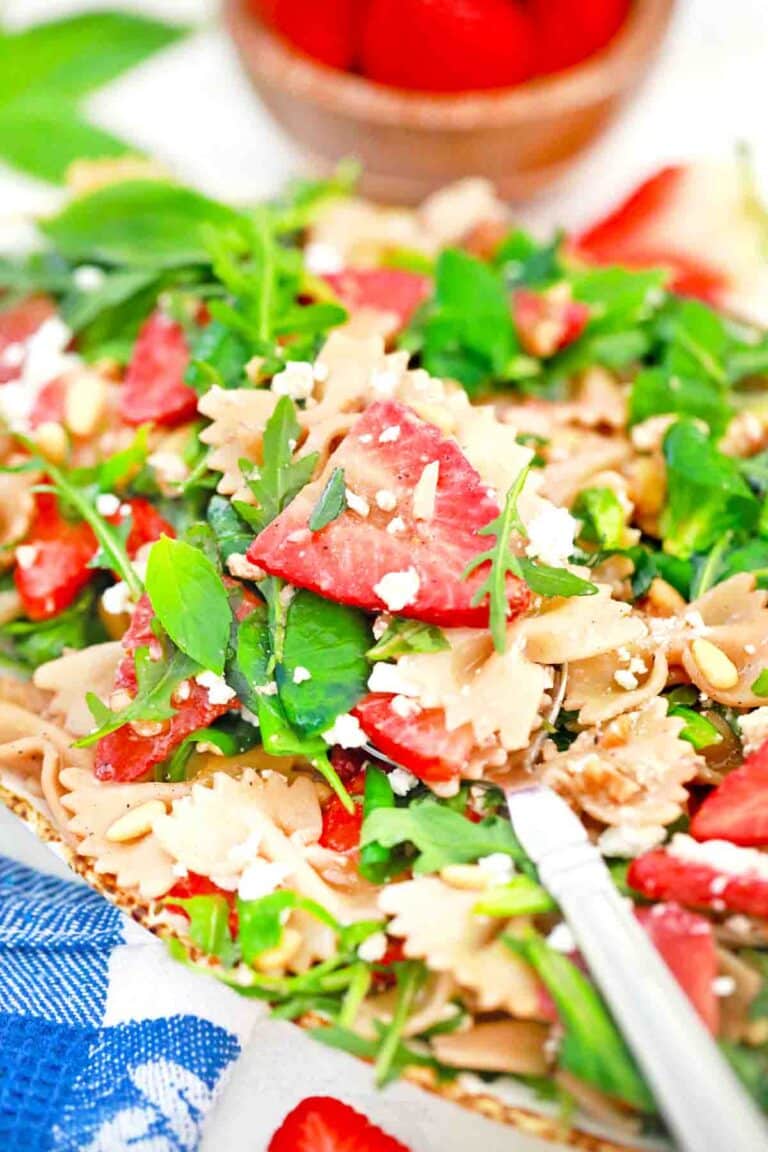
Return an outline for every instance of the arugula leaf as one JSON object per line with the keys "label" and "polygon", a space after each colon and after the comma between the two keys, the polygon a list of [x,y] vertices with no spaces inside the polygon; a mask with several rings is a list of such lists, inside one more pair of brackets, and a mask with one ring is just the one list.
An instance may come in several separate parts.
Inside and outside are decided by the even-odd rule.
{"label": "arugula leaf", "polygon": [[253,541],[253,532],[227,498],[215,494],[211,499],[206,512],[207,520],[214,533],[223,563],[235,554],[244,554]]}
{"label": "arugula leaf", "polygon": [[105,270],[103,282],[94,289],[85,290],[77,288],[74,282],[61,302],[60,309],[63,320],[75,333],[79,333],[105,314],[111,312],[151,287],[157,295],[159,279],[154,269],[128,269]]}
{"label": "arugula leaf", "polygon": [[195,330],[190,346],[190,362],[183,380],[201,395],[214,384],[227,389],[237,388],[245,383],[245,369],[253,354],[251,346],[241,333],[232,330],[219,320],[213,320],[208,324]]}
{"label": "arugula leaf", "polygon": [[598,590],[594,584],[577,576],[566,569],[548,566],[536,560],[536,562],[521,556],[518,561],[521,576],[532,590],[539,595],[550,597],[575,597],[595,595]]}
{"label": "arugula leaf", "polygon": [[[404,871],[406,865],[403,859],[393,856],[392,850],[374,841],[361,848],[358,867],[361,875],[372,883],[379,884],[387,882],[391,877]],[[366,769],[363,802],[363,819],[367,819],[376,809],[395,809],[394,795],[387,773],[370,763]]]}
{"label": "arugula leaf", "polygon": [[524,856],[509,822],[499,817],[487,817],[479,823],[473,823],[458,812],[434,800],[427,799],[411,803],[407,808],[376,807],[364,820],[360,843],[362,848],[374,843],[390,848],[412,843],[418,853],[413,864],[413,873],[419,875],[439,871],[449,863],[471,863],[483,856],[498,852],[506,853],[518,862],[523,862]]}
{"label": "arugula leaf", "polygon": [[580,539],[597,544],[602,549],[608,550],[620,548],[625,529],[625,513],[615,492],[609,487],[592,487],[581,491],[572,509],[572,514],[582,521]]}
{"label": "arugula leaf", "polygon": [[197,664],[220,675],[224,670],[232,622],[232,614],[226,590],[215,567],[203,552],[182,541],[163,536],[151,547],[146,572],[146,590],[157,618],[176,646]]}
{"label": "arugula leaf", "polygon": [[532,932],[521,938],[506,935],[503,940],[511,950],[525,959],[534,968],[555,1002],[564,1032],[558,1055],[560,1065],[588,1083],[644,1112],[656,1112],[654,1101],[625,1043],[594,986],[569,958],[551,948],[543,938]]}
{"label": "arugula leaf", "polygon": [[275,519],[298,493],[310,480],[318,459],[317,452],[294,461],[293,455],[300,431],[293,403],[289,397],[283,395],[278,402],[272,415],[265,426],[263,441],[263,462],[260,468],[254,469],[248,478],[248,485],[257,501],[258,508],[249,510],[248,520],[259,532]]}
{"label": "arugula leaf", "polygon": [[667,503],[660,519],[665,551],[682,558],[711,547],[729,530],[740,531],[744,536],[754,530],[759,514],[759,504],[742,477],[737,463],[717,450],[707,435],[692,420],[678,420],[668,431],[664,440],[663,449],[667,472]]}
{"label": "arugula leaf", "polygon": [[338,934],[341,930],[341,926],[332,915],[316,902],[302,897],[292,890],[278,890],[259,899],[248,901],[237,899],[238,921],[238,941],[244,961],[251,965],[262,953],[279,945],[282,939],[284,914],[289,910],[300,909],[308,913]]}
{"label": "arugula leaf", "polygon": [[163,902],[175,908],[179,907],[183,909],[189,918],[188,934],[193,945],[205,955],[219,959],[227,967],[231,967],[236,961],[239,952],[232,939],[229,926],[230,906],[226,898],[219,895],[201,895],[188,898],[169,897]]}
{"label": "arugula leaf", "polygon": [[166,763],[156,769],[156,779],[166,782],[181,782],[186,779],[188,763],[198,743],[204,742],[217,747],[223,756],[234,756],[241,750],[238,741],[232,733],[210,727],[198,729],[185,738]]}
{"label": "arugula leaf", "polygon": [[243,219],[235,210],[189,189],[163,182],[138,180],[109,185],[73,200],[57,215],[42,222],[40,229],[64,257],[74,261],[152,269],[177,268],[186,265],[208,265],[211,258],[203,238],[206,225],[237,228]]}
{"label": "arugula leaf", "polygon": [[394,617],[377,643],[367,651],[367,657],[370,662],[389,661],[399,656],[414,653],[429,653],[449,650],[450,645],[443,631],[438,627],[417,621]]}
{"label": "arugula leaf", "polygon": [[662,368],[650,368],[638,374],[632,385],[629,406],[629,424],[633,425],[642,422],[655,415],[674,413],[698,418],[707,424],[714,435],[722,435],[733,413],[733,409],[722,389],[704,379],[672,375]]}
{"label": "arugula leaf", "polygon": [[391,1020],[384,1031],[374,1067],[374,1077],[377,1087],[383,1087],[397,1076],[397,1058],[405,1028],[419,992],[427,978],[426,967],[419,961],[409,961],[396,965],[396,998]]}
{"label": "arugula leaf", "polygon": [[768,697],[768,669],[763,669],[751,686],[751,689],[754,694],[763,697]]}
{"label": "arugula leaf", "polygon": [[176,649],[166,658],[159,660],[150,659],[149,648],[138,648],[134,656],[137,680],[137,693],[128,706],[120,712],[114,712],[92,693],[87,693],[86,699],[97,726],[95,730],[76,742],[74,747],[89,747],[127,723],[139,721],[164,721],[172,718],[176,713],[171,701],[173,695],[181,682],[200,672],[200,667],[184,653]]}
{"label": "arugula leaf", "polygon": [[345,477],[344,470],[336,467],[331,474],[315,507],[309,519],[309,527],[312,532],[319,531],[338,518],[347,507]]}
{"label": "arugula leaf", "polygon": [[23,670],[33,670],[42,664],[61,656],[67,648],[78,650],[91,644],[100,643],[108,638],[94,609],[95,592],[88,588],[71,607],[48,620],[42,621],[14,620],[0,627],[0,652],[6,659],[20,664]]}
{"label": "arugula leaf", "polygon": [[542,244],[537,241],[527,233],[519,230],[513,230],[498,246],[493,256],[493,264],[501,270],[508,289],[520,286],[543,288],[555,283],[562,278],[564,270],[560,259],[563,237],[558,233],[553,240]]}

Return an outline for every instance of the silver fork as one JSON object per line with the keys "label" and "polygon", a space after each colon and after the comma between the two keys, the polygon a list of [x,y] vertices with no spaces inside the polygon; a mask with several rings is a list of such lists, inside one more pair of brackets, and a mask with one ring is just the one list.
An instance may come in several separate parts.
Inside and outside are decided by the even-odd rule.
{"label": "silver fork", "polygon": [[[670,1130],[683,1152],[768,1152],[768,1126],[716,1046],[712,1038],[633,913],[630,902],[619,894],[604,860],[574,812],[558,794],[541,782],[503,790],[517,839],[537,868],[541,883],[556,900],[593,977],[644,1074]],[[548,721],[555,722],[565,695],[567,669],[564,665],[557,675]],[[527,765],[534,768],[548,731],[543,728],[528,750]],[[387,760],[373,746],[369,750],[377,759]]]}

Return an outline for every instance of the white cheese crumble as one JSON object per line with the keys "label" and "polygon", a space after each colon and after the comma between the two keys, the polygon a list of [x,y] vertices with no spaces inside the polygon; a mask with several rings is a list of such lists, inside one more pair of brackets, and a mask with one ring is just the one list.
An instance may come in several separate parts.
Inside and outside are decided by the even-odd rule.
{"label": "white cheese crumble", "polygon": [[308,244],[304,250],[304,261],[306,269],[312,274],[317,276],[338,274],[344,270],[344,261],[342,253],[336,248],[327,242],[313,241]]}
{"label": "white cheese crumble", "polygon": [[294,684],[299,685],[307,681],[311,680],[312,676],[311,672],[305,666],[296,666],[293,671],[292,680]]}
{"label": "white cheese crumble", "polygon": [[129,586],[122,580],[104,590],[101,597],[101,603],[106,613],[113,616],[119,616],[133,611],[135,607]]}
{"label": "white cheese crumble", "polygon": [[82,292],[93,292],[99,289],[102,285],[106,277],[104,271],[99,267],[92,265],[82,265],[74,269],[73,276],[73,281],[77,289]]}
{"label": "white cheese crumble", "polygon": [[330,729],[321,734],[328,745],[337,745],[343,748],[354,748],[363,747],[367,742],[367,737],[357,718],[349,713],[338,716]]}
{"label": "white cheese crumble", "polygon": [[400,437],[401,429],[399,425],[391,425],[383,430],[378,437],[379,444],[393,443],[397,442]]}
{"label": "white cheese crumble", "polygon": [[439,461],[431,461],[424,468],[413,492],[413,514],[415,519],[427,521],[431,520],[434,515],[439,475]]}
{"label": "white cheese crumble", "polygon": [[381,961],[386,953],[388,945],[387,938],[383,932],[375,932],[359,945],[357,952],[358,957],[364,961],[370,963],[375,963]]}
{"label": "white cheese crumble", "polygon": [[284,370],[275,375],[271,383],[271,391],[278,396],[287,396],[295,401],[306,400],[310,398],[314,390],[316,380],[312,363],[301,361],[295,361],[289,363]]}
{"label": "white cheese crumble", "polygon": [[258,900],[274,892],[285,880],[290,875],[291,871],[284,863],[272,862],[259,858],[248,865],[243,872],[238,885],[238,895],[241,900],[248,901]]}
{"label": "white cheese crumble", "polygon": [[40,389],[46,384],[58,377],[66,374],[81,363],[80,358],[65,351],[72,339],[72,332],[57,315],[44,322],[40,327],[21,347],[21,353],[13,350],[9,364],[7,349],[4,360],[6,366],[19,368],[20,375],[17,379],[4,385],[0,392],[0,415],[13,430],[24,430]]}
{"label": "white cheese crumble", "polygon": [[768,880],[768,855],[755,849],[739,847],[723,840],[714,840],[699,842],[686,834],[678,833],[673,838],[668,848],[669,853],[676,858],[692,863],[706,866],[728,876],[749,876],[762,880]]}
{"label": "white cheese crumble", "polygon": [[391,535],[398,535],[405,531],[406,527],[404,520],[399,516],[394,518],[387,524],[386,531]]}
{"label": "white cheese crumble", "polygon": [[209,704],[214,705],[220,705],[227,704],[236,697],[236,692],[226,682],[224,678],[211,671],[206,670],[194,677],[196,682],[207,690]]}
{"label": "white cheese crumble", "polygon": [[601,834],[597,842],[598,848],[604,856],[632,859],[657,846],[665,839],[665,828],[660,825],[635,826],[631,825],[618,825],[618,826],[606,828]]}
{"label": "white cheese crumble", "polygon": [[579,525],[577,520],[565,509],[552,505],[546,507],[536,514],[526,526],[529,543],[526,548],[527,557],[540,559],[544,564],[555,567],[562,566],[573,552],[575,539]]}
{"label": "white cheese crumble", "polygon": [[29,569],[35,564],[39,550],[38,545],[19,545],[16,549],[16,561],[20,569]]}
{"label": "white cheese crumble", "polygon": [[619,669],[615,671],[613,679],[623,689],[629,691],[636,689],[639,683],[637,678],[631,670],[627,669]]}
{"label": "white cheese crumble", "polygon": [[377,662],[372,669],[368,682],[369,691],[406,696],[417,696],[419,692],[419,685],[412,681],[408,680],[396,663]]}
{"label": "white cheese crumble", "polygon": [[414,602],[420,589],[420,579],[418,573],[413,566],[406,570],[386,573],[378,583],[374,585],[373,591],[384,603],[390,611],[397,612]]}
{"label": "white cheese crumble", "polygon": [[176,485],[184,483],[188,476],[188,469],[183,459],[175,453],[167,451],[157,451],[148,456],[147,462],[156,474],[159,481],[168,485]]}
{"label": "white cheese crumble", "polygon": [[394,492],[384,489],[379,489],[375,495],[375,501],[378,508],[386,512],[394,511],[397,505],[397,499]]}
{"label": "white cheese crumble", "polygon": [[567,954],[577,951],[577,946],[570,928],[564,921],[555,926],[546,938],[547,942],[552,949]]}
{"label": "white cheese crumble", "polygon": [[0,363],[4,368],[15,369],[20,368],[24,362],[26,355],[25,345],[20,342],[13,342],[5,347],[0,353]]}
{"label": "white cheese crumble", "polygon": [[716,997],[721,998],[731,996],[736,990],[736,980],[732,977],[727,975],[723,975],[715,978],[712,982],[712,991]]}
{"label": "white cheese crumble", "polygon": [[119,497],[112,493],[100,493],[96,499],[96,510],[101,516],[108,517],[113,516],[120,511],[121,503]]}
{"label": "white cheese crumble", "polygon": [[367,500],[353,491],[351,488],[345,488],[346,502],[349,509],[358,515],[363,518],[367,518],[370,512],[370,506]]}
{"label": "white cheese crumble", "polygon": [[405,769],[397,767],[388,773],[388,779],[393,792],[397,796],[403,797],[409,794],[413,789],[417,787],[419,782],[417,777]]}
{"label": "white cheese crumble", "polygon": [[423,710],[418,701],[403,695],[398,694],[393,697],[390,703],[390,710],[401,719],[409,719],[419,714]]}
{"label": "white cheese crumble", "polygon": [[[768,738],[768,706],[762,706],[749,713],[739,717],[737,723],[743,739],[745,753],[750,754],[759,749]],[[17,558],[19,550],[17,548]]]}
{"label": "white cheese crumble", "polygon": [[514,862],[510,856],[505,853],[497,852],[477,859],[477,864],[493,884],[502,885],[509,883],[513,877],[515,870]]}
{"label": "white cheese crumble", "polygon": [[391,368],[375,370],[371,375],[370,381],[372,389],[377,396],[384,397],[391,397],[396,391],[399,381],[397,374]]}

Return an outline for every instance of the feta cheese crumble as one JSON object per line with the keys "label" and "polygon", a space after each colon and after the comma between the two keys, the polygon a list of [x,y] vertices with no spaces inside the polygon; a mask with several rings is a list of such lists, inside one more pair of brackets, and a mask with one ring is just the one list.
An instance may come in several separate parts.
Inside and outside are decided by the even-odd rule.
{"label": "feta cheese crumble", "polygon": [[123,581],[119,581],[103,591],[101,598],[102,605],[106,613],[113,616],[119,616],[133,611],[135,607],[129,586]]}
{"label": "feta cheese crumble", "polygon": [[327,242],[313,241],[308,244],[304,251],[304,260],[305,266],[310,273],[317,276],[338,274],[344,270],[344,260],[341,252],[336,248]]}
{"label": "feta cheese crumble", "polygon": [[390,611],[397,612],[414,602],[420,589],[420,579],[418,573],[413,566],[406,570],[386,573],[378,583],[374,585],[373,591],[384,603]]}
{"label": "feta cheese crumble", "polygon": [[539,559],[542,563],[554,567],[562,567],[573,552],[575,539],[579,525],[577,520],[565,509],[551,505],[538,512],[526,526],[529,542],[526,548],[526,553],[529,558]]}
{"label": "feta cheese crumble", "polygon": [[728,876],[749,876],[763,880],[768,880],[768,854],[751,848],[742,848],[723,840],[714,840],[699,842],[686,834],[678,833],[673,838],[668,848],[669,853],[676,858],[695,864],[704,865]]}
{"label": "feta cheese crumble", "polygon": [[74,269],[73,276],[73,281],[77,289],[82,292],[93,292],[99,289],[102,285],[106,277],[104,271],[99,267],[92,265],[82,265]]}
{"label": "feta cheese crumble", "polygon": [[272,862],[259,858],[248,865],[241,875],[238,886],[238,895],[242,901],[251,901],[260,899],[274,892],[292,872],[284,863]]}
{"label": "feta cheese crumble", "polygon": [[209,704],[214,705],[220,705],[227,704],[236,697],[236,692],[226,682],[224,678],[211,671],[205,671],[195,676],[195,681],[207,690]]}
{"label": "feta cheese crumble", "polygon": [[359,945],[357,952],[358,957],[362,960],[368,963],[376,963],[382,960],[387,950],[388,944],[386,936],[383,932],[375,932]]}
{"label": "feta cheese crumble", "polygon": [[278,396],[287,396],[295,401],[306,400],[310,398],[314,390],[316,380],[312,363],[301,361],[293,361],[288,364],[285,369],[275,375],[271,383],[271,391]]}
{"label": "feta cheese crumble", "polygon": [[397,505],[397,499],[395,493],[385,489],[379,489],[375,495],[375,501],[378,508],[386,512],[394,511]]}
{"label": "feta cheese crumble", "polygon": [[376,662],[369,676],[368,687],[371,692],[408,696],[417,696],[419,692],[418,683],[408,680],[396,663]]}
{"label": "feta cheese crumble", "polygon": [[305,666],[296,666],[293,671],[292,680],[294,684],[299,685],[312,679],[312,673]]}
{"label": "feta cheese crumble", "polygon": [[636,689],[639,684],[638,680],[634,673],[629,669],[618,669],[614,674],[613,680],[623,689],[629,691]]}
{"label": "feta cheese crumble", "polygon": [[16,549],[15,555],[18,566],[22,569],[28,569],[32,567],[36,561],[39,549],[38,546],[34,545],[19,545]]}
{"label": "feta cheese crumble", "polygon": [[417,715],[422,711],[422,707],[417,700],[398,694],[393,697],[390,703],[390,708],[393,713],[402,719],[410,719]]}
{"label": "feta cheese crumble", "polygon": [[367,500],[356,493],[351,488],[345,488],[346,502],[349,509],[354,512],[362,518],[367,518],[370,512],[370,506]]}
{"label": "feta cheese crumble", "polygon": [[723,975],[715,978],[712,982],[712,990],[715,996],[719,998],[727,997],[733,994],[736,990],[736,982],[733,977],[727,975]]}
{"label": "feta cheese crumble", "polygon": [[515,871],[514,863],[511,857],[505,853],[497,852],[477,859],[477,864],[488,877],[491,882],[496,885],[503,885],[509,883],[513,878]]}
{"label": "feta cheese crumble", "polygon": [[657,846],[664,840],[666,832],[664,827],[660,825],[635,826],[631,825],[619,825],[605,829],[598,839],[597,845],[603,856],[632,859]]}
{"label": "feta cheese crumble", "polygon": [[550,932],[546,939],[550,947],[555,950],[567,954],[577,952],[577,946],[570,928],[565,922],[561,922]]}
{"label": "feta cheese crumble", "polygon": [[413,789],[417,787],[419,782],[417,777],[405,769],[397,767],[390,771],[388,775],[388,779],[393,792],[397,796],[403,797],[409,794]]}
{"label": "feta cheese crumble", "polygon": [[401,429],[399,425],[393,425],[384,429],[378,437],[379,444],[393,443],[397,442],[400,437]]}
{"label": "feta cheese crumble", "polygon": [[737,723],[743,739],[745,753],[748,755],[757,750],[768,738],[768,706],[762,706],[749,713],[739,717]]}
{"label": "feta cheese crumble", "polygon": [[356,717],[346,713],[337,717],[332,727],[321,734],[328,745],[337,745],[346,749],[363,747],[367,742],[367,737]]}
{"label": "feta cheese crumble", "polygon": [[386,531],[392,535],[398,535],[405,531],[406,526],[404,520],[399,516],[394,518],[387,524]]}
{"label": "feta cheese crumble", "polygon": [[116,515],[121,507],[121,501],[114,493],[100,493],[96,499],[96,509],[99,514],[104,517],[108,517]]}
{"label": "feta cheese crumble", "polygon": [[439,476],[439,461],[432,461],[425,466],[413,491],[413,514],[415,519],[427,521],[431,520],[434,514]]}

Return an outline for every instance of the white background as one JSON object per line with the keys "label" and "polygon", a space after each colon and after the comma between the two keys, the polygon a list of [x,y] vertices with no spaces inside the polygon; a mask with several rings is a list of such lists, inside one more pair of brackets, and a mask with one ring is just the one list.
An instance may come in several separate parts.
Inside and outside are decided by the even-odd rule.
{"label": "white background", "polygon": [[[768,190],[768,0],[681,0],[660,62],[633,105],[569,177],[520,217],[537,226],[581,224],[608,207],[641,177],[665,161],[703,157],[726,160],[741,140],[750,145],[761,185]],[[223,197],[243,201],[273,192],[287,176],[301,169],[301,160],[254,99],[225,36],[215,25],[216,4],[206,0],[122,0],[123,6],[204,24],[197,35],[100,92],[89,104],[93,118],[161,158],[179,177]],[[340,1092],[409,1143],[415,1152],[462,1152],[482,1144],[486,1152],[532,1152],[545,1147],[431,1100],[405,1086],[396,1086],[383,1096],[373,1094],[366,1068],[322,1049],[286,1025],[261,1025],[209,1130],[205,1152],[258,1152],[286,1109],[302,1096],[315,1092]],[[55,206],[58,192],[0,169],[0,247],[19,240],[23,216]],[[99,0],[6,0],[0,7],[4,19],[17,25],[73,10],[107,6]],[[13,818],[0,811],[0,849],[42,867],[62,868]]]}

